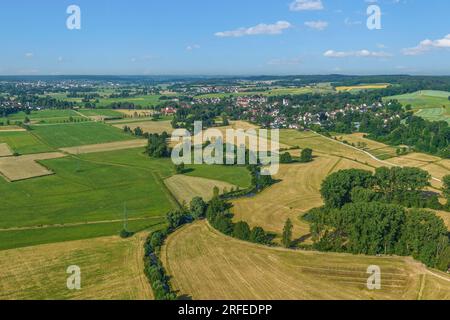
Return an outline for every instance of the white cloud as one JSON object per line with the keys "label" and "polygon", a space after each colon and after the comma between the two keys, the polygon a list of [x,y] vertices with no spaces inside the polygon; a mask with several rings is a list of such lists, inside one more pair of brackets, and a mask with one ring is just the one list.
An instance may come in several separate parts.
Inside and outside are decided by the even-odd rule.
{"label": "white cloud", "polygon": [[419,45],[415,47],[403,49],[403,54],[411,56],[423,54],[433,49],[435,49],[450,48],[450,34],[448,34],[448,35],[441,39],[435,40],[431,40],[427,39],[419,43]]}
{"label": "white cloud", "polygon": [[304,23],[306,24],[305,25],[310,28],[313,29],[321,31],[327,28],[329,24],[325,21],[308,21]]}
{"label": "white cloud", "polygon": [[192,51],[196,49],[200,49],[200,45],[196,44],[192,44],[194,45],[190,45],[186,47],[187,52],[188,51]]}
{"label": "white cloud", "polygon": [[247,28],[240,28],[235,30],[229,31],[219,32],[215,33],[215,36],[220,37],[238,37],[258,35],[274,35],[281,34],[285,30],[290,28],[293,26],[289,22],[285,21],[279,21],[274,24],[259,24],[255,26]]}
{"label": "white cloud", "polygon": [[30,52],[28,53],[26,53],[25,56],[27,59],[30,59],[34,57],[34,54]]}
{"label": "white cloud", "polygon": [[382,51],[378,51],[378,52],[366,50],[364,49],[365,50],[353,51],[339,51],[329,50],[324,53],[325,58],[326,57],[333,58],[340,58],[355,57],[380,58],[384,58],[391,57],[392,55],[388,53]]}
{"label": "white cloud", "polygon": [[322,10],[325,8],[324,7],[321,0],[296,0],[290,4],[290,10],[293,11],[305,11],[318,10]]}

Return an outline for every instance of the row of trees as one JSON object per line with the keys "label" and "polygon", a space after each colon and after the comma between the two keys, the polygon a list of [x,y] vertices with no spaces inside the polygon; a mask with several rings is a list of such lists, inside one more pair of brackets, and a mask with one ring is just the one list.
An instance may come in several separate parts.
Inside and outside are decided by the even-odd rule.
{"label": "row of trees", "polygon": [[300,157],[298,160],[293,157],[292,156],[289,152],[282,153],[280,156],[280,163],[284,164],[288,164],[296,162],[304,163],[308,163],[312,161],[313,161],[313,150],[309,148],[306,148],[301,151]]}
{"label": "row of trees", "polygon": [[232,220],[233,216],[230,211],[231,205],[218,197],[216,194],[208,204],[206,212],[206,216],[210,224],[219,231],[229,236],[245,241],[262,244],[270,244],[273,236],[269,234],[261,227],[254,227],[252,230],[247,223],[242,221],[235,223]]}

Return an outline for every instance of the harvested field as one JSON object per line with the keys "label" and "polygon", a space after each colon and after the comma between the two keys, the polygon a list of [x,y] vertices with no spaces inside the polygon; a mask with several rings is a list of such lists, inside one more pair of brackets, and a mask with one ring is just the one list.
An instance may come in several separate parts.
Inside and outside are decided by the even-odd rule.
{"label": "harvested field", "polygon": [[0,157],[11,156],[13,155],[13,153],[9,147],[8,144],[4,143],[0,143]]}
{"label": "harvested field", "polygon": [[21,127],[15,126],[9,126],[3,127],[5,126],[0,126],[0,132],[24,132],[27,130],[22,128]]}
{"label": "harvested field", "polygon": [[[139,234],[131,238],[124,240],[117,237],[109,237],[52,244],[2,251],[0,257],[0,300],[17,300],[43,299],[50,300],[68,299],[133,300],[145,300],[152,299],[152,291],[143,272],[143,262],[145,234]],[[70,275],[66,273],[67,268],[73,265],[79,266],[81,270],[81,290],[68,290],[66,284],[67,279]]]}
{"label": "harvested field", "polygon": [[435,211],[438,216],[442,218],[446,225],[449,231],[450,231],[450,212],[444,211]]}
{"label": "harvested field", "polygon": [[151,117],[154,113],[154,111],[152,110],[132,110],[120,109],[115,110],[129,117],[135,118],[146,117]]}
{"label": "harvested field", "polygon": [[218,187],[222,194],[224,189],[230,191],[231,188],[237,188],[233,185],[222,181],[208,179],[197,177],[181,175],[176,175],[172,177],[165,180],[165,184],[180,203],[184,202],[189,203],[194,197],[198,196],[202,197],[205,201],[209,201],[213,196],[213,191],[214,187]]}
{"label": "harvested field", "polygon": [[6,177],[10,181],[15,181],[22,180],[49,175],[53,174],[53,172],[35,161],[43,160],[54,159],[65,157],[66,156],[62,153],[53,152],[55,153],[43,153],[39,154],[27,155],[16,157],[6,157],[0,158],[0,171],[2,175]]}
{"label": "harvested field", "polygon": [[352,134],[346,134],[348,135],[337,134],[334,136],[338,141],[343,142],[345,141],[349,144],[368,152],[378,158],[384,160],[392,158],[397,156],[396,152],[396,148],[387,145],[364,137],[366,135],[363,133],[356,133]]}
{"label": "harvested field", "polygon": [[299,219],[300,216],[313,208],[321,206],[323,204],[319,190],[322,182],[328,174],[334,171],[337,165],[348,160],[343,160],[333,157],[320,156],[310,163],[306,164],[297,164],[281,165],[279,173],[274,178],[282,181],[251,198],[247,198],[239,199],[233,202],[234,206],[232,210],[235,215],[233,220],[238,221],[242,220],[248,222],[251,227],[259,226],[270,232],[281,234],[285,223],[288,218],[292,220],[294,227],[293,234],[295,238],[306,237],[309,233],[309,224]]}
{"label": "harvested field", "polygon": [[136,139],[134,140],[124,141],[107,143],[90,145],[81,146],[77,147],[61,148],[60,150],[64,152],[76,155],[81,154],[87,154],[92,153],[112,151],[130,149],[142,147],[147,146],[148,141],[144,139]]}
{"label": "harvested field", "polygon": [[[411,299],[447,299],[450,293],[450,276],[438,273],[442,279],[432,274],[421,265],[410,258],[390,257],[373,257],[286,250],[255,245],[227,237],[214,230],[205,222],[199,222],[185,227],[169,237],[161,253],[163,263],[172,278],[171,282],[175,290],[179,290],[181,294],[197,300],[206,299],[223,299],[227,300],[238,299],[253,300],[269,299],[277,300],[284,299],[291,300],[330,299]],[[367,290],[367,268],[371,265],[380,266],[382,274],[382,290]],[[419,293],[422,282],[423,292]]]}
{"label": "harvested field", "polygon": [[114,127],[121,129],[122,129],[126,126],[130,127],[132,131],[133,130],[138,127],[140,127],[144,132],[145,133],[156,133],[160,134],[164,132],[166,132],[170,134],[174,129],[172,128],[171,121],[141,121],[143,122],[138,122],[122,123],[114,125]]}
{"label": "harvested field", "polygon": [[362,90],[369,90],[380,89],[384,89],[390,86],[390,84],[368,84],[366,85],[346,86],[342,86],[336,87],[336,91],[341,92],[346,92]]}

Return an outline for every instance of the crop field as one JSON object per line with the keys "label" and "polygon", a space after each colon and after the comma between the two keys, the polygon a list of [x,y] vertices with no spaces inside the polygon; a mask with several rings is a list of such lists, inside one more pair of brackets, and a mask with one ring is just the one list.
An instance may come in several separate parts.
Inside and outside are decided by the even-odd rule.
{"label": "crop field", "polygon": [[422,109],[417,112],[416,111],[416,116],[418,116],[430,121],[442,121],[444,120],[450,123],[450,107],[446,106],[445,108],[441,107],[436,108]]}
{"label": "crop field", "polygon": [[140,127],[144,132],[151,133],[156,133],[160,134],[164,132],[166,132],[170,134],[174,129],[172,128],[171,121],[153,121],[149,120],[151,121],[134,122],[126,123],[114,124],[114,128],[115,127],[119,129],[123,129],[126,126],[130,127],[133,130],[138,127]]}
{"label": "crop field", "polygon": [[348,92],[365,90],[369,90],[384,89],[390,86],[390,84],[361,84],[363,85],[349,86],[339,86],[334,89],[339,92]]}
{"label": "crop field", "polygon": [[88,122],[83,123],[47,125],[32,126],[32,134],[37,137],[46,144],[52,147],[57,148],[71,147],[119,141],[132,140],[133,136],[125,134],[118,129],[111,126],[100,123]]}
{"label": "crop field", "polygon": [[0,146],[0,157],[10,156],[14,154],[12,152],[11,150],[8,145],[9,144],[3,143],[1,143]]}
{"label": "crop field", "polygon": [[366,151],[378,158],[382,160],[386,160],[397,156],[396,152],[396,148],[377,142],[373,140],[364,138],[364,133],[355,133],[353,134],[346,134],[348,135],[337,134],[333,135],[340,141],[343,142],[345,141],[350,144],[358,148]]}
{"label": "crop field", "polygon": [[188,172],[184,175],[195,177],[199,177],[208,179],[213,180],[217,180],[225,182],[231,185],[234,185],[242,189],[248,188],[251,184],[251,176],[248,170],[243,166],[225,166],[197,165],[194,164],[190,165],[186,165]]}
{"label": "crop field", "polygon": [[[152,299],[152,291],[143,272],[143,246],[145,239],[145,234],[139,234],[131,238],[124,240],[117,236],[45,245],[2,251],[0,257],[0,300],[10,300],[14,299],[29,300],[41,299],[50,300],[83,299],[118,300],[147,300]],[[67,267],[77,265],[81,270],[81,290],[68,290],[66,284],[69,274],[66,273]]]}
{"label": "crop field", "polygon": [[446,121],[450,123],[450,92],[442,91],[425,90],[423,91],[419,91],[414,93],[388,97],[384,98],[385,101],[393,99],[397,100],[404,105],[411,105],[414,111],[416,111],[416,115],[430,121]]}
{"label": "crop field", "polygon": [[148,141],[144,139],[135,139],[131,140],[116,142],[105,143],[101,144],[87,145],[75,147],[61,148],[60,150],[64,152],[76,155],[81,154],[93,153],[113,151],[120,150],[130,149],[143,147],[148,145]]}
{"label": "crop field", "polygon": [[19,112],[15,114],[11,115],[6,118],[0,118],[0,122],[6,123],[6,120],[9,120],[12,124],[16,121],[21,121],[23,122],[25,118],[29,119],[33,122],[56,122],[60,121],[67,120],[71,117],[74,118],[80,118],[80,115],[75,112],[75,111],[67,109],[68,110],[60,109],[49,109],[45,110],[37,111],[32,111],[29,115],[24,112]]}
{"label": "crop field", "polygon": [[[170,236],[161,254],[163,262],[170,276],[172,276],[171,283],[180,294],[195,299],[223,299],[227,300],[242,299],[256,300],[269,299],[279,300],[344,299],[413,299],[448,299],[450,295],[450,277],[442,273],[432,274],[421,265],[408,258],[386,257],[372,257],[285,250],[260,246],[240,241],[224,236],[211,228],[204,221],[183,228]],[[371,264],[380,266],[382,274],[382,289],[371,291],[367,289],[367,269]]]}
{"label": "crop field", "polygon": [[99,117],[97,116],[104,117],[122,117],[123,115],[122,113],[115,110],[109,109],[82,109],[78,111],[85,116],[90,117]]}
{"label": "crop field", "polygon": [[[160,100],[161,95],[143,95],[141,96],[136,96],[124,98],[103,98],[99,99],[99,103],[98,106],[101,107],[106,107],[114,103],[123,103],[125,102],[132,103],[137,106],[144,107],[156,106],[157,105],[164,102]],[[175,94],[173,98],[176,98]]]}
{"label": "crop field", "polygon": [[282,181],[272,186],[254,197],[241,199],[232,202],[234,206],[232,210],[235,215],[233,219],[237,222],[242,220],[248,222],[252,227],[259,226],[268,231],[281,235],[285,223],[288,218],[292,220],[294,227],[293,234],[295,239],[302,238],[308,239],[309,229],[309,224],[298,218],[310,209],[321,206],[323,202],[319,191],[322,181],[331,173],[339,170],[353,168],[359,168],[370,170],[371,168],[349,160],[336,157],[322,156],[318,156],[313,162],[306,164],[297,164],[281,165],[279,173],[274,178]]}
{"label": "crop field", "polygon": [[54,152],[52,153],[44,153],[20,156],[18,157],[4,157],[0,158],[0,173],[10,181],[16,181],[49,175],[53,174],[53,172],[47,168],[39,164],[37,161],[60,158],[65,157],[65,155],[61,153]]}
{"label": "crop field", "polygon": [[[315,154],[340,157],[373,167],[380,166],[380,162],[374,159],[362,151],[329,138],[325,137],[313,132],[302,132],[295,130],[280,130],[280,143],[293,147],[296,147],[300,149],[311,148]],[[291,151],[293,155],[299,156],[299,151]]]}
{"label": "crop field", "polygon": [[[0,229],[0,250],[4,250],[47,244],[72,241],[117,235],[123,230],[123,219],[117,220],[89,222],[84,222],[62,225],[46,225],[30,227],[18,228]],[[166,222],[165,217],[151,217],[147,218],[133,218],[128,220],[128,230],[135,232],[147,230],[160,230],[166,226]]]}
{"label": "crop field", "polygon": [[[287,217],[292,219],[294,226],[294,238],[308,241],[309,225],[299,217],[311,209],[323,205],[319,190],[322,182],[330,173],[341,170],[355,168],[372,171],[377,167],[386,166],[417,166],[429,171],[435,178],[440,179],[445,175],[449,174],[450,170],[441,163],[442,159],[424,154],[416,153],[401,157],[392,158],[385,162],[375,160],[363,152],[346,145],[310,132],[301,132],[293,130],[280,130],[281,141],[287,144],[304,148],[313,148],[315,157],[313,162],[306,164],[297,164],[281,165],[279,173],[274,177],[282,181],[252,198],[239,199],[233,202],[234,206],[233,210],[235,221],[246,220],[252,227],[259,226],[280,236]],[[388,146],[374,142],[369,146],[382,150]],[[443,185],[436,180],[431,181],[436,192]],[[293,156],[299,156],[299,150],[290,151]]]}
{"label": "crop field", "polygon": [[[102,222],[112,222],[121,221],[125,209],[129,219],[163,217],[165,213],[176,206],[176,202],[165,188],[162,180],[172,175],[173,166],[170,161],[162,161],[141,157],[142,150],[131,149],[120,151],[82,155],[81,158],[68,157],[40,162],[55,174],[50,176],[10,183],[0,178],[0,193],[9,195],[3,201],[0,210],[0,229],[34,228],[34,227]],[[135,166],[131,163],[136,158],[145,163],[145,167]],[[3,245],[15,245],[15,239],[10,239],[11,243],[4,243]],[[114,158],[119,163],[114,163]],[[97,231],[101,233],[101,227]],[[9,214],[14,211],[14,215]]]}
{"label": "crop field", "polygon": [[25,131],[7,131],[9,132],[0,131],[0,143],[5,143],[14,152],[20,154],[28,154],[41,153],[48,152],[53,150],[50,146],[46,145],[29,132]]}
{"label": "crop field", "polygon": [[222,181],[190,176],[180,175],[176,175],[172,177],[165,180],[165,184],[181,205],[183,203],[189,204],[192,199],[197,196],[201,197],[206,201],[210,201],[213,197],[213,190],[217,186],[222,194],[224,190],[230,191],[232,188],[236,188],[236,186]]}
{"label": "crop field", "polygon": [[154,111],[152,110],[141,110],[137,109],[135,110],[117,109],[116,111],[128,117],[136,118],[145,117],[151,117],[154,113]]}
{"label": "crop field", "polygon": [[397,100],[404,105],[410,105],[416,110],[432,108],[441,108],[444,106],[450,107],[450,100],[447,98],[450,96],[450,92],[442,91],[425,90],[423,91],[419,91],[414,93],[395,96],[387,97],[384,98],[385,101],[394,99]]}

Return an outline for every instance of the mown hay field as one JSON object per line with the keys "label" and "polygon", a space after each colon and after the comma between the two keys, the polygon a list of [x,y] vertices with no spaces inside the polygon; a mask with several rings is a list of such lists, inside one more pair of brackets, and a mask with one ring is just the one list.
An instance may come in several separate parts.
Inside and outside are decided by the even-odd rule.
{"label": "mown hay field", "polygon": [[197,196],[201,197],[206,201],[211,200],[214,194],[213,192],[215,187],[219,188],[220,194],[224,193],[224,191],[229,191],[236,188],[236,186],[222,181],[189,176],[181,175],[175,175],[165,180],[165,184],[181,205],[183,203],[189,204],[192,199]]}
{"label": "mown hay field", "polygon": [[148,145],[148,141],[144,139],[133,139],[133,140],[105,143],[101,144],[87,145],[75,147],[63,148],[60,149],[61,151],[75,155],[92,153],[113,151],[129,149],[138,148],[143,147]]}
{"label": "mown hay field", "polygon": [[53,172],[47,168],[39,164],[37,161],[40,161],[65,157],[63,153],[54,152],[52,153],[43,153],[27,155],[15,157],[0,157],[0,173],[10,181],[15,181],[22,180],[49,175],[53,174]]}
{"label": "mown hay field", "polygon": [[397,100],[404,105],[411,105],[414,110],[418,110],[432,108],[441,108],[444,106],[450,107],[450,100],[447,99],[450,95],[450,92],[445,91],[423,90],[412,93],[401,95],[386,97],[382,100],[388,101],[389,100]]}
{"label": "mown hay field", "polygon": [[334,136],[338,141],[342,142],[346,142],[351,145],[368,152],[378,158],[384,160],[392,158],[397,156],[396,152],[396,148],[387,145],[364,137],[366,135],[363,133],[356,133],[352,134],[335,134]]}
{"label": "mown hay field", "polygon": [[[152,299],[152,291],[143,271],[144,267],[143,262],[145,234],[139,234],[125,240],[117,236],[52,244],[2,251],[0,257],[0,300],[33,300],[37,299],[52,300],[68,299],[85,300],[147,300]],[[67,278],[71,275],[66,273],[67,268],[74,265],[81,268],[81,290],[68,290],[67,285]]]}
{"label": "mown hay field", "polygon": [[[333,300],[340,299],[406,299],[410,300],[421,299],[450,299],[450,276],[440,273],[436,276],[430,273],[421,265],[409,258],[391,257],[373,257],[287,250],[260,246],[236,240],[225,236],[212,229],[205,221],[184,227],[169,237],[161,253],[163,263],[171,277],[171,282],[175,290],[179,290],[179,294],[196,299],[222,299],[229,300],[240,299],[251,300],[274,299],[302,300],[321,299]],[[382,290],[367,290],[367,268],[375,264],[381,268]]]}
{"label": "mown hay field", "polygon": [[125,123],[115,124],[114,127],[121,129],[122,129],[126,126],[127,126],[133,130],[139,127],[142,129],[144,133],[155,133],[160,134],[166,131],[169,135],[174,129],[172,128],[171,121],[143,121],[141,122],[135,122]]}
{"label": "mown hay field", "polygon": [[9,147],[8,144],[4,143],[0,143],[0,157],[10,156],[14,154],[13,153]]}
{"label": "mown hay field", "polygon": [[135,118],[144,117],[151,117],[154,113],[154,111],[152,110],[147,110],[135,109],[137,110],[129,109],[131,110],[125,109],[117,109],[116,111],[126,116]]}
{"label": "mown hay field", "polygon": [[290,218],[294,224],[293,235],[295,239],[301,238],[308,239],[309,229],[309,224],[299,218],[311,209],[323,205],[323,203],[320,193],[320,187],[323,180],[330,174],[340,170],[354,168],[359,168],[367,170],[371,170],[371,168],[366,166],[349,160],[336,157],[324,156],[321,155],[315,158],[313,162],[305,164],[295,164],[281,165],[279,172],[274,178],[280,181],[256,196],[233,201],[234,221],[246,221],[253,227],[258,226],[262,227],[266,230],[281,235],[286,219]]}
{"label": "mown hay field", "polygon": [[[240,199],[233,202],[234,221],[247,221],[252,227],[259,226],[278,235],[282,232],[285,221],[289,218],[294,222],[294,238],[308,242],[309,227],[308,223],[298,218],[311,209],[323,205],[320,193],[320,187],[323,180],[331,173],[345,169],[360,169],[372,171],[376,168],[384,166],[391,167],[395,165],[404,166],[412,165],[428,170],[435,178],[431,182],[435,192],[443,185],[435,179],[441,179],[445,175],[450,173],[444,165],[439,165],[442,159],[419,153],[410,154],[406,156],[393,158],[385,162],[375,160],[361,150],[356,149],[337,141],[320,136],[311,132],[301,132],[293,130],[281,130],[281,138],[284,143],[303,148],[313,148],[315,157],[313,162],[305,164],[297,164],[281,165],[279,173],[274,177],[281,181],[254,197]],[[295,156],[299,156],[300,150],[288,151]],[[382,147],[385,145],[376,143],[374,147]],[[437,164],[431,163],[438,160]]]}

